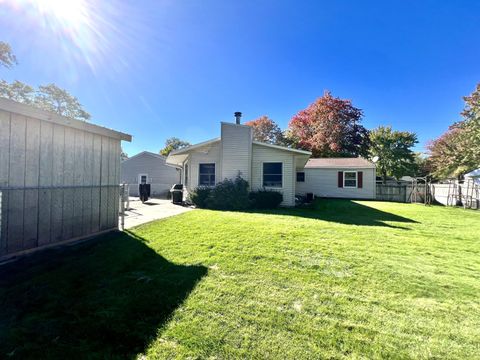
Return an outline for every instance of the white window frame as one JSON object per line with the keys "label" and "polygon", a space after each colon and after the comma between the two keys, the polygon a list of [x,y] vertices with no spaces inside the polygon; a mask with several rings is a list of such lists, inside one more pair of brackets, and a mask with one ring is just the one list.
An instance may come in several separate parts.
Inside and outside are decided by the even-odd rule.
{"label": "white window frame", "polygon": [[[346,188],[351,188],[353,189],[358,188],[358,171],[353,170],[349,170],[347,171],[343,171],[343,187]],[[346,173],[355,173],[355,186],[346,186],[345,182],[346,180]],[[348,179],[351,180],[353,179]]]}
{"label": "white window frame", "polygon": [[[198,177],[197,182],[198,186],[207,187],[213,187],[216,185],[217,181],[217,166],[216,162],[201,162],[203,163],[198,163]],[[210,165],[213,164],[215,172],[214,173],[214,184],[212,185],[201,185],[200,182],[200,177],[201,175],[200,170],[200,166],[203,165]]]}
{"label": "white window frame", "polygon": [[[264,161],[263,163],[262,161],[261,172],[261,180],[262,188],[276,190],[283,190],[284,186],[284,168],[285,170],[284,162],[282,161]],[[282,176],[281,185],[280,187],[270,186],[264,186],[264,165],[265,163],[269,164],[270,163],[281,163],[282,165]]]}
{"label": "white window frame", "polygon": [[142,176],[145,176],[146,178],[146,184],[150,183],[149,182],[149,178],[148,174],[144,173],[140,173],[142,174],[138,174],[137,183],[140,184],[141,184],[141,180]]}

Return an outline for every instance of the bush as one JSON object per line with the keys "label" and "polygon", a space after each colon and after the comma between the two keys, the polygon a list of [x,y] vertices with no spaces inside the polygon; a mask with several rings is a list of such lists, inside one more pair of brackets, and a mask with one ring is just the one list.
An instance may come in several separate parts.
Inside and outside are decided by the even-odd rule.
{"label": "bush", "polygon": [[201,187],[196,188],[190,195],[190,199],[193,204],[199,208],[203,208],[219,210],[244,210],[250,207],[250,202],[248,192],[249,183],[239,176],[237,176],[235,180],[225,179],[224,181],[220,182],[213,188]]}
{"label": "bush", "polygon": [[252,202],[252,207],[256,209],[272,209],[278,207],[283,200],[283,196],[280,192],[267,190],[259,190],[250,192],[249,197]]}
{"label": "bush", "polygon": [[238,175],[234,180],[228,179],[218,183],[215,187],[197,187],[190,195],[190,200],[196,207],[217,210],[245,210],[249,208],[262,209],[272,209],[278,207],[283,200],[283,196],[280,192],[267,190],[261,190],[249,192],[249,183]]}
{"label": "bush", "polygon": [[196,207],[201,208],[207,208],[207,200],[211,193],[212,189],[207,187],[197,187],[189,196],[191,201]]}
{"label": "bush", "polygon": [[207,208],[219,210],[244,210],[250,207],[250,202],[248,192],[249,185],[247,181],[238,176],[234,180],[226,179],[215,186],[207,199]]}

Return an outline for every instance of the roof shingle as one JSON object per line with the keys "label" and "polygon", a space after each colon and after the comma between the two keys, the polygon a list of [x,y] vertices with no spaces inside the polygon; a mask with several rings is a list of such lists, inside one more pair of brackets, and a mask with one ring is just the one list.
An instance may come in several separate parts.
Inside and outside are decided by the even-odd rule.
{"label": "roof shingle", "polygon": [[375,168],[375,164],[371,162],[366,159],[358,157],[359,158],[310,158],[304,168]]}

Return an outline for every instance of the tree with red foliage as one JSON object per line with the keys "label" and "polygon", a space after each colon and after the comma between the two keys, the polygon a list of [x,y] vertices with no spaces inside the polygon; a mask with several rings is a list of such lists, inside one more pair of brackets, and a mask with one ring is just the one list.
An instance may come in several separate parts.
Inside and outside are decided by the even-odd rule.
{"label": "tree with red foliage", "polygon": [[464,97],[465,105],[462,115],[464,119],[454,124],[443,134],[438,138],[430,142],[427,147],[429,151],[428,163],[437,177],[458,177],[469,171],[476,169],[480,166],[480,84],[477,84],[475,91],[469,96]]}
{"label": "tree with red foliage", "polygon": [[279,126],[271,119],[265,115],[253,120],[249,121],[244,124],[253,127],[253,136],[254,140],[267,143],[279,145],[283,143],[283,135],[281,130]]}
{"label": "tree with red foliage", "polygon": [[350,100],[333,97],[329,91],[326,91],[323,96],[319,98],[313,103],[305,109],[296,114],[290,121],[287,133],[288,140],[296,147],[311,151],[314,157],[359,156],[366,156],[368,149],[368,130],[363,127],[360,123],[363,116],[362,110],[353,106]]}

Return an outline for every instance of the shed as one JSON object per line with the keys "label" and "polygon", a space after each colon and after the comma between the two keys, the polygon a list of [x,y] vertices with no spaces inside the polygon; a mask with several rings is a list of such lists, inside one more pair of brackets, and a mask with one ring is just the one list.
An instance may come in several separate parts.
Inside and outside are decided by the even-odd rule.
{"label": "shed", "polygon": [[363,158],[315,158],[309,159],[303,170],[297,171],[296,182],[297,193],[301,195],[308,193],[312,193],[318,197],[346,198],[355,199],[374,199],[376,195],[376,168],[375,164]]}
{"label": "shed", "polygon": [[86,122],[68,118],[14,101],[0,98],[0,260],[35,250],[82,239],[113,230],[118,229],[118,218],[121,140],[130,141],[132,136]]}
{"label": "shed", "polygon": [[166,157],[148,151],[144,151],[121,162],[121,182],[129,185],[129,196],[139,196],[139,189],[138,184],[143,182],[151,185],[151,197],[166,198],[172,185],[181,182],[181,173],[180,169],[166,163]]}

